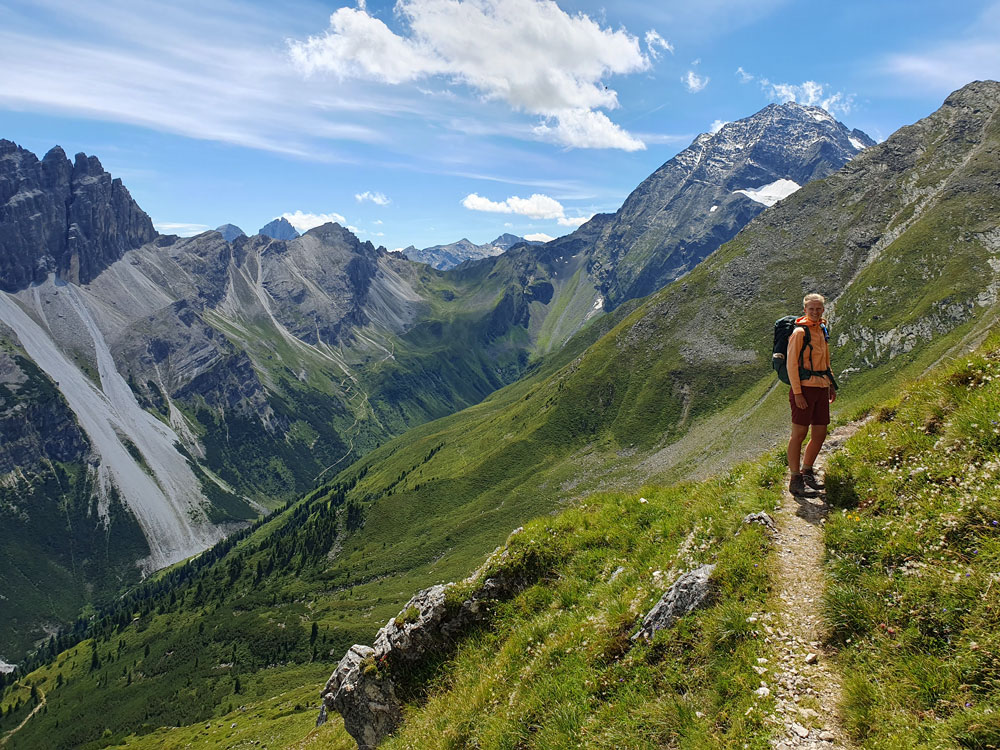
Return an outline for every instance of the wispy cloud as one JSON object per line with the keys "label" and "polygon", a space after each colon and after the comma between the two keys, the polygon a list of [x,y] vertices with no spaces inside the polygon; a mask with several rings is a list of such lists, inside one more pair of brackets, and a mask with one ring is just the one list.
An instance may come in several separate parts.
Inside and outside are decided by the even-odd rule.
{"label": "wispy cloud", "polygon": [[380,206],[387,206],[391,201],[382,192],[363,191],[365,192],[355,194],[355,199],[359,202],[369,201]]}
{"label": "wispy cloud", "polygon": [[942,40],[936,44],[927,45],[917,50],[889,53],[880,66],[882,72],[908,87],[925,91],[929,88],[950,92],[975,80],[1000,79],[1000,2],[994,2],[986,8],[969,28],[957,38]]}
{"label": "wispy cloud", "polygon": [[801,84],[773,83],[765,78],[760,78],[760,84],[765,93],[771,100],[781,102],[793,101],[804,105],[821,107],[831,113],[844,115],[848,114],[853,110],[854,102],[854,95],[838,91],[829,91],[826,84],[818,83],[814,81],[805,81]]}
{"label": "wispy cloud", "polygon": [[645,40],[649,56],[654,59],[659,59],[660,55],[660,49],[672,53],[674,53],[674,47],[657,32],[652,29],[646,31]]}
{"label": "wispy cloud", "polygon": [[709,129],[709,132],[714,135],[720,131],[729,121],[725,121],[720,119],[715,119],[712,123]]}
{"label": "wispy cloud", "polygon": [[736,74],[740,82],[745,84],[750,82],[754,80],[755,76],[746,72],[741,65],[736,69]]}
{"label": "wispy cloud", "polygon": [[589,220],[593,215],[573,217],[566,217],[563,205],[558,201],[544,194],[533,194],[527,198],[512,196],[502,201],[494,201],[472,192],[463,199],[462,205],[470,210],[493,213],[516,214],[536,219],[556,220],[560,226],[577,227]]}
{"label": "wispy cloud", "polygon": [[281,215],[301,234],[309,230],[327,223],[337,223],[346,227],[346,220],[344,216],[338,213],[333,212],[329,213],[307,213],[300,210],[291,213],[287,212]]}
{"label": "wispy cloud", "polygon": [[[394,11],[406,28],[403,34],[394,33],[383,21],[369,14],[364,7],[339,9],[331,15],[329,28],[322,34],[289,44],[290,57],[304,74],[329,73],[342,80],[356,79],[374,81],[395,86],[438,77],[466,86],[488,99],[505,101],[511,108],[546,118],[534,131],[537,136],[575,147],[636,150],[643,145],[597,110],[617,108],[617,92],[603,82],[608,76],[629,74],[650,69],[650,58],[641,51],[638,39],[624,30],[605,29],[584,13],[568,15],[554,2],[543,0],[515,0],[476,2],[469,0],[398,0]],[[647,48],[666,49],[669,44],[655,33],[646,36]]]}
{"label": "wispy cloud", "polygon": [[[44,21],[36,26],[5,24],[0,31],[0,68],[4,69],[0,105],[139,125],[156,130],[293,155],[316,157],[313,139],[383,143],[384,137],[377,129],[345,115],[360,106],[378,111],[400,107],[377,96],[366,97],[363,106],[349,96],[334,102],[301,79],[281,49],[276,49],[266,33],[268,19],[254,17],[253,11],[230,7],[107,0],[101,3],[79,3],[68,0],[48,0],[37,3],[35,10]],[[322,156],[326,160],[337,160],[332,147]]]}
{"label": "wispy cloud", "polygon": [[708,76],[700,76],[692,70],[689,70],[681,79],[685,84],[689,92],[693,93],[697,93],[703,90],[708,84],[710,80]]}

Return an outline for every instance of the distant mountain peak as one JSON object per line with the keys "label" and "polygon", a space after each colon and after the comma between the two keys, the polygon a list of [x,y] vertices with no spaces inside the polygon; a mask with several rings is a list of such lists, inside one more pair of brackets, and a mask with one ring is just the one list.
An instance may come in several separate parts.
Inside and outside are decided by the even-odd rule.
{"label": "distant mountain peak", "polygon": [[278,240],[289,240],[294,239],[300,236],[297,230],[283,217],[278,217],[261,228],[257,233]]}
{"label": "distant mountain peak", "polygon": [[230,223],[227,223],[215,228],[223,237],[227,242],[231,242],[237,238],[246,236],[245,232],[239,227]]}

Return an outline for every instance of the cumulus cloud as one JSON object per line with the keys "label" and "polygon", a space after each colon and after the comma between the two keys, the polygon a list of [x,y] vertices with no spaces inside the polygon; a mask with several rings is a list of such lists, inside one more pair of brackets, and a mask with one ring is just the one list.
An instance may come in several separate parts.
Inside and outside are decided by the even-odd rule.
{"label": "cumulus cloud", "polygon": [[334,222],[343,226],[347,223],[345,217],[336,212],[318,214],[312,213],[305,213],[300,210],[296,210],[293,214],[287,212],[282,215],[298,232],[303,233],[322,224]]}
{"label": "cumulus cloud", "polygon": [[681,79],[685,84],[691,93],[698,93],[706,87],[710,79],[706,76],[700,76],[690,69]]}
{"label": "cumulus cloud", "polygon": [[540,242],[548,242],[556,238],[544,233],[534,233],[530,234],[524,235],[524,239],[529,241]]}
{"label": "cumulus cloud", "polygon": [[381,206],[387,206],[391,201],[383,193],[379,192],[366,191],[362,193],[355,194],[355,199],[359,202],[370,201],[375,204]]}
{"label": "cumulus cloud", "polygon": [[[642,53],[638,39],[624,30],[605,29],[585,14],[568,15],[552,0],[397,0],[394,11],[406,30],[397,35],[384,22],[368,14],[364,7],[337,9],[330,18],[330,26],[323,34],[290,43],[289,53],[298,69],[307,74],[323,73],[396,85],[440,76],[473,89],[487,99],[501,100],[517,110],[541,116],[546,120],[535,133],[573,147],[638,149],[638,142],[594,109],[613,109],[618,106],[617,92],[604,84],[605,77],[647,70],[651,66],[650,57]],[[655,32],[646,35],[647,49],[665,49],[670,45]]]}
{"label": "cumulus cloud", "polygon": [[748,83],[754,80],[755,76],[748,73],[741,66],[736,69],[736,74],[739,79],[740,83]]}
{"label": "cumulus cloud", "polygon": [[549,120],[552,124],[543,123],[535,127],[534,131],[540,138],[569,146],[584,148],[616,148],[628,151],[642,150],[646,148],[645,143],[625,131],[612,121],[602,112],[584,109],[563,111]]}
{"label": "cumulus cloud", "polygon": [[527,198],[512,196],[502,201],[495,201],[472,193],[463,198],[462,205],[470,210],[495,213],[516,214],[535,219],[556,220],[559,225],[570,227],[578,227],[590,219],[592,215],[577,217],[566,217],[563,204],[547,195],[536,193]]}
{"label": "cumulus cloud", "polygon": [[654,59],[659,59],[661,49],[671,53],[675,52],[673,46],[658,33],[651,29],[646,32],[645,40],[649,56]]}
{"label": "cumulus cloud", "polygon": [[793,101],[804,105],[820,107],[832,113],[846,115],[852,111],[854,103],[854,95],[828,91],[826,85],[812,81],[805,81],[801,84],[773,83],[765,78],[760,78],[760,84],[765,93],[770,99],[781,102]]}
{"label": "cumulus cloud", "polygon": [[710,127],[710,133],[714,135],[720,131],[729,121],[725,121],[720,119],[715,119],[712,123]]}

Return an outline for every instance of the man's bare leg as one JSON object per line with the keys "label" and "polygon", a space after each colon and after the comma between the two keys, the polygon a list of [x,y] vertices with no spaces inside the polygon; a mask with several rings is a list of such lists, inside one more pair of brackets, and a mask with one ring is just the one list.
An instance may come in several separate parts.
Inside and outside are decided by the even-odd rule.
{"label": "man's bare leg", "polygon": [[811,470],[827,435],[827,425],[811,425],[811,433],[810,440],[806,447],[802,466],[803,470]]}
{"label": "man's bare leg", "polygon": [[[802,448],[802,444],[806,437],[809,427],[805,425],[799,425],[793,423],[791,435],[787,451],[788,463],[791,475],[800,474],[800,460]],[[814,432],[815,437],[815,426],[813,426]],[[824,429],[824,440],[825,438],[825,426]],[[807,450],[807,461],[809,455]],[[822,445],[822,438],[819,444]]]}

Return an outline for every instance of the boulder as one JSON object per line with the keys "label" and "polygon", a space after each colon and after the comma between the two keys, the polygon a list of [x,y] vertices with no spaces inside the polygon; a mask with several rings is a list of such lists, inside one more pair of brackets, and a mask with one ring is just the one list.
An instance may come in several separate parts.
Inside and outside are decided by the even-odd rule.
{"label": "boulder", "polygon": [[708,564],[681,575],[645,617],[640,628],[632,637],[633,642],[643,638],[650,640],[656,631],[668,628],[679,618],[707,604],[711,592],[710,577],[715,568],[715,564]]}

